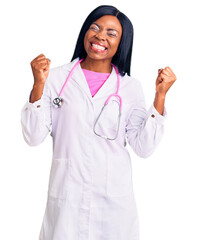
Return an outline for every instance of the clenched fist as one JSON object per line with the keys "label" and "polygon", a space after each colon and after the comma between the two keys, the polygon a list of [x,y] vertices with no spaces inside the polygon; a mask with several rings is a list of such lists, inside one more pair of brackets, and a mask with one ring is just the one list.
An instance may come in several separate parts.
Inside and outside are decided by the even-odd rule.
{"label": "clenched fist", "polygon": [[156,80],[156,92],[164,96],[165,96],[167,92],[176,80],[177,79],[175,74],[173,72],[170,67],[166,67],[165,69],[159,69],[158,72],[158,76]]}
{"label": "clenched fist", "polygon": [[30,62],[34,78],[34,83],[37,84],[44,84],[49,73],[50,64],[50,60],[47,58],[46,58],[44,54],[40,54],[40,55],[35,58],[35,59]]}
{"label": "clenched fist", "polygon": [[50,64],[50,60],[47,58],[46,58],[44,54],[40,54],[40,55],[35,58],[35,59],[30,62],[34,78],[34,83],[33,88],[31,93],[30,102],[32,103],[40,99],[42,95],[45,82],[49,73]]}
{"label": "clenched fist", "polygon": [[[154,106],[158,112],[162,115],[163,115],[164,107],[165,100],[166,94],[170,88],[176,80],[177,79],[175,74],[173,72],[170,67],[166,67],[165,69],[159,69],[158,71],[158,75],[156,81],[156,91],[154,103]],[[153,117],[155,116],[153,115],[152,115]]]}

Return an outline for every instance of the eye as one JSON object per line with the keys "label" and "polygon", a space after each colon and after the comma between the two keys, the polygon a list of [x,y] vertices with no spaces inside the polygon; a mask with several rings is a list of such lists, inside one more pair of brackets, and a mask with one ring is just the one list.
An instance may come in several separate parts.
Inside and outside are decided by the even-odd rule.
{"label": "eye", "polygon": [[108,32],[108,35],[113,37],[117,37],[117,34],[116,33]]}
{"label": "eye", "polygon": [[91,30],[98,31],[100,29],[95,25],[91,25],[90,28]]}

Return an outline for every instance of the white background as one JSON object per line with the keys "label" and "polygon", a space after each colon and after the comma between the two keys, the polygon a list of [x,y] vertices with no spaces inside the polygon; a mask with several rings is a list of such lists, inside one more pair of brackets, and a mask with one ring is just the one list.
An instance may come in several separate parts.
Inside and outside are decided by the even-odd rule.
{"label": "white background", "polygon": [[1,83],[0,94],[1,115],[0,120],[1,127],[0,188],[0,239],[8,240],[12,239],[29,240],[34,240],[38,238],[46,203],[48,182],[52,153],[52,142],[50,136],[40,146],[30,147],[24,142],[21,129],[20,120],[21,109],[27,100],[33,83],[33,78],[30,63],[36,56],[42,53],[51,60],[51,68],[70,62],[80,29],[87,15],[96,7],[103,4],[110,4],[115,6],[130,18],[134,27],[134,39],[131,71],[131,75],[141,81],[143,87],[148,109],[154,100],[155,82],[158,68],[170,66],[177,76],[177,80],[168,93],[166,101],[168,116],[165,122],[165,134],[155,153],[147,159],[142,159],[135,155],[128,145],[132,160],[134,189],[139,212],[141,240],[174,240],[197,239],[197,163],[196,144],[197,123],[196,106],[196,70],[197,40],[196,27],[197,19],[195,2],[190,0],[185,1],[171,0],[162,1],[158,0],[108,1],[73,1],[59,0],[55,1],[45,0],[26,1],[22,0],[3,2],[0,7],[1,36],[0,51],[0,79]]}

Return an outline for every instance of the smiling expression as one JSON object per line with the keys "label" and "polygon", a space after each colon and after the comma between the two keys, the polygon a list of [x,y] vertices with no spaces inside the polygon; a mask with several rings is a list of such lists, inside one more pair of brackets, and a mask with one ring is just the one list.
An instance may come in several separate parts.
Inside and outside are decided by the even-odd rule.
{"label": "smiling expression", "polygon": [[116,53],[121,39],[122,33],[122,27],[117,17],[109,15],[104,15],[106,16],[101,17],[91,24],[88,30],[85,35],[84,40],[84,47],[88,56],[89,57],[93,59],[102,60],[107,59],[111,60]]}

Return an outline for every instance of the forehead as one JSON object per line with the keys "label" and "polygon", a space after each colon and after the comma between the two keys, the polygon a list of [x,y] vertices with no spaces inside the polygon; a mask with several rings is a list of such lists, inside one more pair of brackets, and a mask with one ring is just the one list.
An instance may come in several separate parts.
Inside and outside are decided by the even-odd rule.
{"label": "forehead", "polygon": [[117,17],[109,15],[104,15],[106,16],[103,16],[95,21],[94,22],[98,24],[102,27],[111,28],[121,31],[122,29],[122,27],[118,19],[117,18]]}

